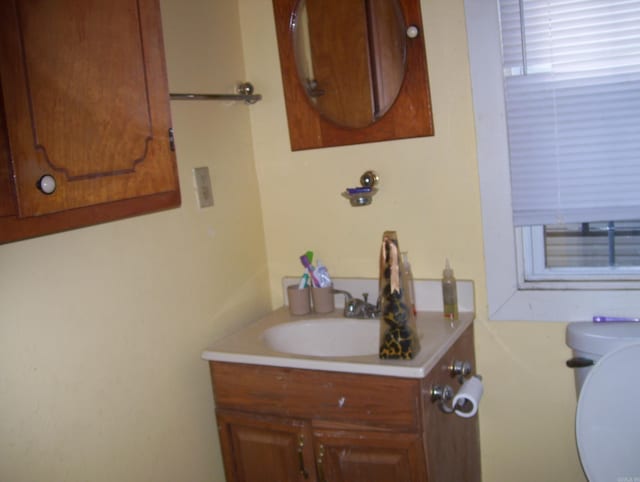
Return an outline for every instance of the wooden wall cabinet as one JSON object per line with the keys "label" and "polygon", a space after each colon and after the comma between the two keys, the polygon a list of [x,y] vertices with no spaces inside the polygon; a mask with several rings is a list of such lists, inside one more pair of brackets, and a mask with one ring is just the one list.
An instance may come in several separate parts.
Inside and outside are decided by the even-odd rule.
{"label": "wooden wall cabinet", "polygon": [[474,362],[473,332],[470,326],[461,337],[442,358],[428,376],[422,379],[413,379],[216,362],[210,362],[219,432],[227,482],[449,482],[454,481],[477,482],[481,480],[479,439],[477,417],[465,419],[443,413],[430,400],[429,391],[432,384],[458,384],[450,376],[448,368],[452,361],[462,359]]}
{"label": "wooden wall cabinet", "polygon": [[[54,2],[35,2],[24,0],[8,0],[0,3],[0,77],[2,100],[0,106],[0,242],[12,241],[162,209],[179,206],[180,196],[170,117],[168,87],[158,0],[61,0]],[[50,195],[42,191],[40,183],[44,175],[55,180],[55,189]]]}
{"label": "wooden wall cabinet", "polygon": [[[420,0],[396,0],[406,26],[414,26],[418,36],[407,40],[402,83],[395,99],[385,113],[368,125],[356,128],[341,126],[324,115],[311,103],[307,90],[306,79],[301,79],[296,62],[296,53],[300,48],[295,41],[295,28],[299,22],[297,9],[303,3],[298,0],[273,0],[274,14],[290,142],[292,151],[428,136],[434,136],[434,128]],[[344,52],[353,53],[360,39],[373,36],[374,32],[358,32],[356,26],[360,24],[351,11],[345,12],[346,8],[354,3],[337,0],[319,2],[324,15],[321,21],[327,20],[324,42],[319,57],[329,53],[330,71],[337,76],[333,91],[339,90],[337,103],[343,106],[336,109],[357,110],[362,102],[353,103],[370,89],[366,85],[375,84],[374,80],[364,83],[354,82],[362,77],[355,72],[355,66],[368,61],[362,58],[355,61],[350,60],[351,56],[343,57]],[[364,75],[375,77],[375,70],[366,66]],[[324,68],[317,64],[313,66],[319,76]],[[370,47],[363,47],[367,52]]]}

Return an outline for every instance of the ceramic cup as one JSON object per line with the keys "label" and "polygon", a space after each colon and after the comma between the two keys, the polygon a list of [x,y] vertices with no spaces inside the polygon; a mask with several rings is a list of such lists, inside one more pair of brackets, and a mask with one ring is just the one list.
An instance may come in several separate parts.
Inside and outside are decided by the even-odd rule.
{"label": "ceramic cup", "polygon": [[313,302],[313,310],[318,313],[326,313],[334,311],[335,307],[333,288],[332,286],[323,288],[313,287],[311,289],[311,294]]}
{"label": "ceramic cup", "polygon": [[302,315],[307,314],[311,311],[310,296],[310,288],[298,289],[298,285],[291,285],[287,287],[287,291],[289,310],[292,315]]}

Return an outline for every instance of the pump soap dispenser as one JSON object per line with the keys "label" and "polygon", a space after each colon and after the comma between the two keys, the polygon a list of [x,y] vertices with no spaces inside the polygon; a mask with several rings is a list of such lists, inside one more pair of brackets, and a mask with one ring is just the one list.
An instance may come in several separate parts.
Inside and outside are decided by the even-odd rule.
{"label": "pump soap dispenser", "polygon": [[442,283],[443,305],[444,317],[451,320],[458,320],[459,318],[456,280],[452,269],[450,266],[449,261],[447,258],[443,274]]}

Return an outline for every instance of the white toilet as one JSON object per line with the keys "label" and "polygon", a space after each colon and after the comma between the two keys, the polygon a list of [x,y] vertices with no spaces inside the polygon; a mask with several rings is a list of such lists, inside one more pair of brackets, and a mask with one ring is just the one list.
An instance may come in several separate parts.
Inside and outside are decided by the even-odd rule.
{"label": "white toilet", "polygon": [[640,322],[614,323],[573,322],[567,326],[566,343],[573,351],[573,358],[566,363],[575,370],[575,379],[578,402],[576,417],[576,436],[579,455],[585,473],[590,482],[640,482]]}

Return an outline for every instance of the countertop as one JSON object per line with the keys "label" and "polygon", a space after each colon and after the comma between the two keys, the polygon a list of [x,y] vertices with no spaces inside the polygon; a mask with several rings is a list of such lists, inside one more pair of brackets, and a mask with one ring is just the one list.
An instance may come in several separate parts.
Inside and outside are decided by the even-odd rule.
{"label": "countertop", "polygon": [[272,312],[263,318],[230,335],[216,341],[202,353],[202,358],[211,361],[252,364],[295,368],[410,378],[424,378],[438,361],[472,323],[474,318],[474,312],[462,311],[458,322],[445,319],[440,311],[419,311],[417,317],[417,328],[421,344],[421,350],[413,360],[382,360],[375,355],[344,357],[318,357],[287,354],[271,350],[262,340],[262,333],[267,329],[278,324],[316,318],[339,318],[343,316],[341,308],[331,313],[296,316],[290,315],[288,308],[284,306]]}

